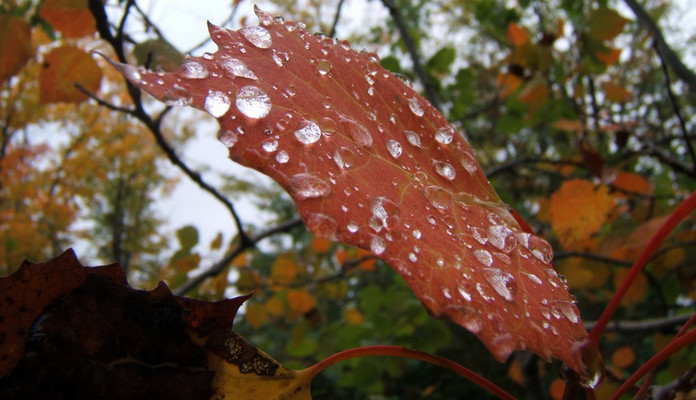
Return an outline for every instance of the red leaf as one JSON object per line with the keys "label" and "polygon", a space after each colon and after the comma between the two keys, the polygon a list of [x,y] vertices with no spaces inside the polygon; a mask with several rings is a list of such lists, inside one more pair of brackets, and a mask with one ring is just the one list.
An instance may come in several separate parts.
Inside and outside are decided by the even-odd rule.
{"label": "red leaf", "polygon": [[305,223],[317,236],[352,244],[371,250],[398,271],[433,315],[451,319],[478,335],[498,360],[505,360],[513,350],[529,348],[547,359],[554,355],[582,373],[584,365],[576,349],[586,335],[577,308],[551,263],[551,248],[543,239],[523,232],[491,187],[467,143],[436,109],[409,87],[380,66],[376,55],[352,50],[347,43],[308,33],[294,22],[283,22],[257,10],[261,25],[233,31],[210,25],[211,36],[220,49],[216,53],[192,58],[174,73],[153,73],[116,63],[121,72],[134,84],[167,103],[191,105],[206,110],[220,120],[220,140],[228,146],[231,159],[270,175],[291,194]]}

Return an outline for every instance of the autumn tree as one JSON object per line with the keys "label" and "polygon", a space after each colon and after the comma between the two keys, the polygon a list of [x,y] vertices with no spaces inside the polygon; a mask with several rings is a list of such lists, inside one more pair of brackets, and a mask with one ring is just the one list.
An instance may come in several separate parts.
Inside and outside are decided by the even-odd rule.
{"label": "autumn tree", "polygon": [[[261,26],[237,13],[243,2],[234,2],[227,27],[239,29],[248,42],[235,43],[231,32],[212,26],[210,35],[220,50],[184,61],[135,1],[119,3],[120,17],[109,17],[99,1],[68,5],[50,1],[4,5],[2,16],[2,151],[0,165],[3,273],[9,273],[25,259],[47,259],[79,240],[103,260],[116,261],[143,287],[164,279],[176,294],[217,300],[229,293],[253,293],[234,330],[290,368],[302,369],[341,350],[368,344],[394,344],[443,355],[473,369],[516,396],[562,398],[561,362],[543,362],[564,351],[522,341],[538,355],[516,351],[494,339],[495,326],[513,323],[518,287],[512,273],[488,267],[504,261],[509,236],[536,257],[513,266],[550,293],[567,285],[572,294],[566,308],[551,307],[532,318],[542,330],[554,331],[566,319],[591,329],[628,276],[633,279],[600,343],[607,374],[594,395],[608,399],[633,372],[666,345],[689,319],[694,300],[694,217],[688,217],[649,257],[647,267],[634,279],[630,268],[694,188],[696,154],[693,149],[694,72],[684,64],[688,50],[671,41],[670,19],[680,12],[677,5],[649,2],[521,1],[513,7],[503,1],[416,3],[386,0],[368,4],[388,18],[361,32],[341,31],[354,16],[344,2],[312,3],[298,10],[293,3],[276,1],[273,14],[288,18],[285,22],[260,13]],[[411,360],[356,358],[331,369],[313,381],[313,398],[455,398],[488,394],[464,380]],[[168,241],[156,211],[157,199],[174,184],[162,171],[166,161],[222,203],[237,224],[211,243],[200,243],[197,227],[183,227]],[[220,119],[219,138],[234,159],[270,175],[289,191],[237,175],[218,188],[210,184],[179,155],[191,135],[190,121],[172,106],[193,105]],[[309,172],[283,175],[298,159],[311,160],[301,147],[346,134],[359,147],[336,146],[318,170],[340,169],[355,182],[340,188],[348,200],[318,207],[311,200],[328,196],[330,185]],[[655,399],[693,391],[693,352],[687,348],[674,355],[645,381]],[[295,74],[317,72],[314,77],[288,83],[280,72],[270,81],[265,71],[291,62],[289,53],[271,47],[267,29],[276,23],[299,35],[308,54]],[[364,210],[349,210],[352,200],[382,184],[402,188],[401,176],[388,174],[390,159],[405,163],[406,156],[415,162],[403,165],[422,195],[403,190],[401,200],[379,195]],[[458,266],[478,265],[464,285],[451,288],[433,272],[453,261],[446,235],[458,237],[471,258]],[[366,103],[359,119],[307,117],[296,127],[291,113],[299,110],[322,117],[322,109],[345,111],[348,101],[335,93]],[[250,195],[274,220],[268,227],[236,212],[231,199]],[[471,293],[483,299],[498,297],[487,313],[450,311]],[[404,97],[402,107],[371,101],[372,97],[403,90],[396,76],[423,96]],[[286,129],[295,135],[290,149],[271,136],[252,148],[251,134]],[[417,126],[420,117],[438,125],[432,138],[390,126]],[[464,223],[446,218],[461,203],[480,206]],[[233,102],[212,82],[247,82]],[[271,114],[271,104],[289,111],[263,130],[254,124]],[[402,222],[410,228],[396,251],[388,232]],[[538,276],[532,266],[552,259],[560,275]],[[273,52],[266,66],[246,53],[249,46]],[[129,32],[135,19],[148,34],[137,43]],[[206,265],[202,253],[223,251],[224,255]],[[351,75],[350,62],[368,69],[366,76]],[[325,46],[326,58],[314,58],[314,46]],[[382,147],[368,158],[362,156],[375,142]],[[164,106],[143,95],[138,86],[164,102]],[[437,230],[442,236],[411,246]],[[244,115],[238,120],[227,118],[229,109]],[[443,154],[459,156],[456,162],[442,161]],[[227,74],[224,79],[209,72],[214,67]],[[515,220],[497,196],[517,212]],[[304,29],[324,35],[304,38]],[[432,181],[451,185],[451,193]],[[338,227],[339,214],[350,217]],[[369,224],[358,223],[372,212]],[[428,312],[452,321],[433,319]]]}

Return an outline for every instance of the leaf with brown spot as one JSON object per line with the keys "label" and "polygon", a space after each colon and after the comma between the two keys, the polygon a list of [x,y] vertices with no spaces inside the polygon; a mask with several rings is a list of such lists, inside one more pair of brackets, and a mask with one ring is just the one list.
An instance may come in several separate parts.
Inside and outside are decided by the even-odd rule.
{"label": "leaf with brown spot", "polygon": [[71,250],[44,264],[24,263],[16,273],[0,280],[0,314],[3,320],[0,336],[0,398],[43,399],[47,398],[98,399],[202,400],[212,399],[309,400],[310,372],[288,370],[231,330],[232,323],[238,309],[249,296],[214,302],[210,302],[174,296],[163,283],[150,292],[129,288],[122,270],[118,264],[101,267],[82,267]]}
{"label": "leaf with brown spot", "polygon": [[[190,105],[207,111],[220,122],[219,139],[228,147],[231,159],[269,175],[291,194],[306,225],[316,236],[369,249],[398,271],[432,315],[451,319],[478,335],[498,360],[503,361],[516,349],[531,349],[547,359],[556,356],[581,373],[588,374],[576,349],[587,335],[574,302],[552,266],[552,250],[546,241],[523,231],[489,183],[467,142],[444,117],[416,92],[381,66],[376,55],[352,50],[348,44],[306,32],[299,24],[277,20],[267,13],[257,10],[261,24],[232,31],[209,24],[210,35],[220,49],[203,57],[192,57],[174,73],[158,73],[114,63],[130,82],[168,104]],[[551,311],[562,317],[546,319]]]}
{"label": "leaf with brown spot", "polygon": [[75,47],[69,46],[63,46],[53,50],[45,56],[39,78],[41,102],[42,104],[58,102],[79,103],[88,99],[87,95],[74,86],[77,82],[90,92],[96,93],[100,86],[102,75],[101,69],[90,55]]}

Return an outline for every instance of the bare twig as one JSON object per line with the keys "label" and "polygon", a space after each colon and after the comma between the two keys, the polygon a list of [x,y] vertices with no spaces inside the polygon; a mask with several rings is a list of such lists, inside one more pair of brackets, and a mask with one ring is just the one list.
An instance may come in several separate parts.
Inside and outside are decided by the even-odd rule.
{"label": "bare twig", "polygon": [[206,279],[220,274],[235,258],[246,250],[252,247],[261,240],[265,238],[282,232],[286,232],[295,227],[303,225],[301,219],[296,218],[280,224],[256,235],[250,236],[247,242],[242,242],[207,270],[191,279],[180,286],[173,290],[173,294],[183,295],[201,283]]}
{"label": "bare twig", "polygon": [[399,9],[392,0],[382,0],[382,2],[389,11],[402,38],[412,60],[414,72],[422,83],[424,87],[426,97],[433,106],[439,110],[441,109],[439,101],[437,97],[436,91],[429,76],[423,67],[414,41]]}
{"label": "bare twig", "polygon": [[679,105],[671,88],[671,81],[665,60],[659,47],[657,41],[654,42],[654,47],[660,61],[663,73],[665,77],[665,86],[674,112],[679,122],[680,127],[683,140],[686,146],[692,162],[692,168],[696,173],[696,154],[689,138],[683,117],[682,117]]}
{"label": "bare twig", "polygon": [[74,85],[76,88],[85,94],[90,98],[96,101],[98,105],[105,107],[113,111],[121,112],[127,114],[134,115],[134,110],[112,104],[101,98],[87,89],[79,83],[75,81]]}
{"label": "bare twig", "polygon": [[666,399],[673,399],[677,393],[683,392],[685,393],[691,391],[695,386],[696,368],[696,364],[694,364],[686,371],[674,381],[666,385],[653,388],[653,399],[657,400]]}
{"label": "bare twig", "polygon": [[656,23],[636,0],[623,0],[634,13],[640,25],[650,32],[656,42],[656,46],[664,58],[664,62],[674,71],[675,75],[689,86],[692,91],[696,91],[696,74],[683,64],[678,56],[666,42],[661,31]]}
{"label": "bare twig", "polygon": [[[661,318],[636,321],[613,321],[608,324],[605,331],[631,333],[651,333],[661,331],[676,331],[678,327],[686,322],[691,317],[690,313],[686,315],[680,315]],[[588,331],[592,329],[597,322],[591,321],[589,322],[584,322],[584,326]]]}
{"label": "bare twig", "polygon": [[329,35],[329,37],[333,38],[336,36],[336,32],[338,21],[339,21],[344,0],[339,0],[336,11]]}
{"label": "bare twig", "polygon": [[[163,117],[170,109],[165,109],[155,120],[144,110],[140,90],[126,80],[128,90],[135,107],[133,110],[128,110],[129,113],[145,124],[154,136],[157,143],[172,163],[178,167],[201,188],[212,195],[228,209],[234,220],[242,243],[247,245],[250,239],[246,234],[240,218],[231,202],[216,189],[203,180],[199,173],[192,170],[179,157],[166,140],[161,130],[161,122]],[[115,38],[111,33],[103,4],[98,0],[89,0],[90,9],[95,19],[98,31],[104,40],[110,43],[121,62],[125,61],[125,54],[123,48],[122,31]],[[128,8],[134,4],[132,0],[127,3],[121,25],[125,25],[125,19],[128,14]]]}
{"label": "bare twig", "polygon": [[559,259],[574,257],[583,258],[591,260],[596,261],[623,266],[630,266],[634,263],[631,261],[621,260],[608,257],[597,254],[584,252],[574,251],[569,251],[567,252],[558,252],[554,254],[554,261],[561,260]]}
{"label": "bare twig", "polygon": [[514,170],[521,165],[530,164],[539,164],[562,165],[568,165],[583,166],[584,164],[578,161],[570,160],[551,160],[539,157],[534,157],[528,156],[512,160],[493,167],[486,171],[486,175],[489,179],[492,177],[508,170]]}

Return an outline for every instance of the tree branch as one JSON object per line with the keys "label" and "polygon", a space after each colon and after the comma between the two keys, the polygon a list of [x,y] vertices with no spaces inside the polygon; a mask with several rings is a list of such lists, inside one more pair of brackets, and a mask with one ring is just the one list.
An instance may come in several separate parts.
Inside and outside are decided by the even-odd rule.
{"label": "tree branch", "polygon": [[424,86],[425,96],[434,107],[439,110],[441,109],[439,101],[434,87],[427,73],[422,66],[416,45],[403,18],[399,9],[394,3],[393,0],[382,0],[382,2],[389,11],[402,38],[412,60],[414,72]]}
{"label": "tree branch", "polygon": [[260,240],[278,233],[286,232],[295,227],[302,225],[302,221],[299,217],[294,219],[289,220],[249,238],[247,242],[242,242],[221,259],[213,265],[207,270],[200,274],[195,276],[183,284],[172,291],[175,295],[183,295],[201,283],[206,279],[220,274],[235,258],[246,250],[256,245]]}
{"label": "tree branch", "polygon": [[[638,321],[613,321],[609,323],[605,329],[605,331],[628,333],[651,333],[659,331],[675,331],[678,327],[686,322],[692,315],[686,314],[684,315],[680,315],[654,319],[650,319]],[[584,327],[589,331],[595,326],[596,321],[592,321],[588,322],[584,322]]]}
{"label": "tree branch", "polygon": [[696,92],[696,74],[683,64],[677,55],[666,42],[659,28],[656,23],[648,14],[636,0],[623,0],[634,13],[640,25],[650,32],[656,42],[656,47],[663,56],[666,64],[674,71],[675,75],[690,87],[692,91]]}
{"label": "tree branch", "polygon": [[329,35],[329,37],[334,38],[335,38],[338,21],[339,21],[344,0],[339,0],[336,11]]}

